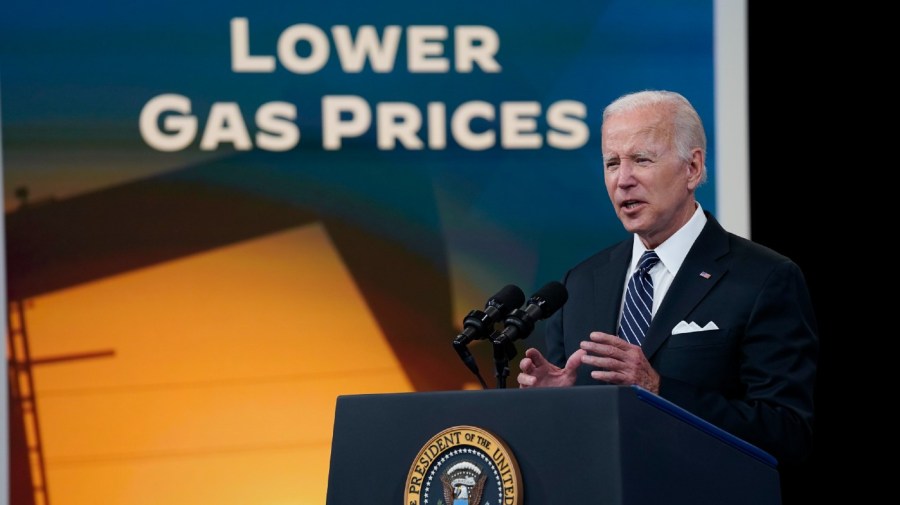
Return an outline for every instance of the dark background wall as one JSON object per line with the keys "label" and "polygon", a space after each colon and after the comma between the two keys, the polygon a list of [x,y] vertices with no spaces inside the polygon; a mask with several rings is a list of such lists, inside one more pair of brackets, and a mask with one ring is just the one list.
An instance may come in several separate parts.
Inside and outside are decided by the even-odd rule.
{"label": "dark background wall", "polygon": [[848,190],[840,187],[851,184],[837,115],[842,105],[825,105],[835,96],[825,94],[831,80],[828,69],[839,70],[827,41],[836,39],[831,26],[810,20],[807,12],[786,13],[781,3],[748,2],[751,208],[751,238],[792,258],[806,274],[819,325],[821,348],[816,396],[816,446],[811,460],[801,468],[785,469],[784,504],[815,503],[857,486],[850,473],[848,451],[852,442],[838,434],[856,431],[848,419],[855,410],[846,394],[838,390],[839,382],[847,379],[838,375],[838,353],[849,351],[848,347],[839,348],[839,339],[851,335],[845,301],[848,286],[854,277],[847,236],[856,231],[846,226],[852,210],[848,208]]}

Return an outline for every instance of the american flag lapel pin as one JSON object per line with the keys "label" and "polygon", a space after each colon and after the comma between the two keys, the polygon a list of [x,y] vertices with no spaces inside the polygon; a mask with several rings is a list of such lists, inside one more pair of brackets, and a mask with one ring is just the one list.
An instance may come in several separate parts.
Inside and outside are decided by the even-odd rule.
{"label": "american flag lapel pin", "polygon": [[699,275],[705,279],[710,279],[712,275],[705,271],[701,271]]}

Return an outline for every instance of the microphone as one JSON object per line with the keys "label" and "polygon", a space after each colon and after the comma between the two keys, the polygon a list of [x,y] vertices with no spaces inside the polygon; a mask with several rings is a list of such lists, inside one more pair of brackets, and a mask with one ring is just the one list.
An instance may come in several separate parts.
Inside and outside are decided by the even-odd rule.
{"label": "microphone", "polygon": [[487,301],[484,311],[476,310],[470,311],[464,320],[464,329],[456,338],[453,343],[454,346],[467,345],[472,341],[486,338],[493,333],[494,324],[522,305],[525,300],[525,295],[519,287],[510,284],[503,288]]}
{"label": "microphone", "polygon": [[464,330],[453,340],[453,346],[457,353],[472,373],[476,376],[483,388],[487,389],[487,384],[481,376],[474,358],[466,346],[473,340],[489,338],[493,333],[494,324],[524,303],[525,296],[521,289],[514,285],[507,285],[487,301],[484,311],[476,310],[470,311],[464,320]]}
{"label": "microphone", "polygon": [[493,340],[494,346],[500,346],[513,341],[527,338],[533,330],[535,322],[549,317],[559,309],[568,300],[568,292],[564,285],[555,281],[550,281],[531,296],[525,309],[517,309],[511,312],[504,320],[505,327]]}

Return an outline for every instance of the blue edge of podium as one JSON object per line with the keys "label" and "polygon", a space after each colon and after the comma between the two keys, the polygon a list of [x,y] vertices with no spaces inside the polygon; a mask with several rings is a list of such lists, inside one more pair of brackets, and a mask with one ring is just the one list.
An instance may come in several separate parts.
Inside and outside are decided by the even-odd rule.
{"label": "blue edge of podium", "polygon": [[721,429],[671,402],[660,397],[638,386],[631,386],[635,391],[638,399],[647,402],[661,410],[670,414],[706,433],[732,446],[750,456],[777,469],[777,460],[770,454],[747,442]]}

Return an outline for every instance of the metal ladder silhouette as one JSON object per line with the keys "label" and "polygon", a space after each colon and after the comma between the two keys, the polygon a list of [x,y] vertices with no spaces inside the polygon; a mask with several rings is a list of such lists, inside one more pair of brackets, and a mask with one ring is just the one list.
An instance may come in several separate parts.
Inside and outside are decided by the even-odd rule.
{"label": "metal ladder silhouette", "polygon": [[11,415],[21,415],[23,425],[33,500],[33,505],[50,505],[43,443],[41,434],[34,381],[32,370],[33,366],[41,364],[56,363],[90,358],[115,356],[115,352],[111,349],[37,358],[31,355],[25,315],[25,300],[9,300],[7,319],[8,327],[7,349]]}
{"label": "metal ladder silhouette", "polygon": [[18,300],[9,302],[7,351],[8,355],[8,372],[11,396],[10,406],[18,406],[18,412],[13,408],[13,413],[21,413],[23,421],[30,468],[31,482],[35,505],[49,505],[49,499],[43,450],[32,370],[32,361],[29,346],[24,314],[24,301]]}

